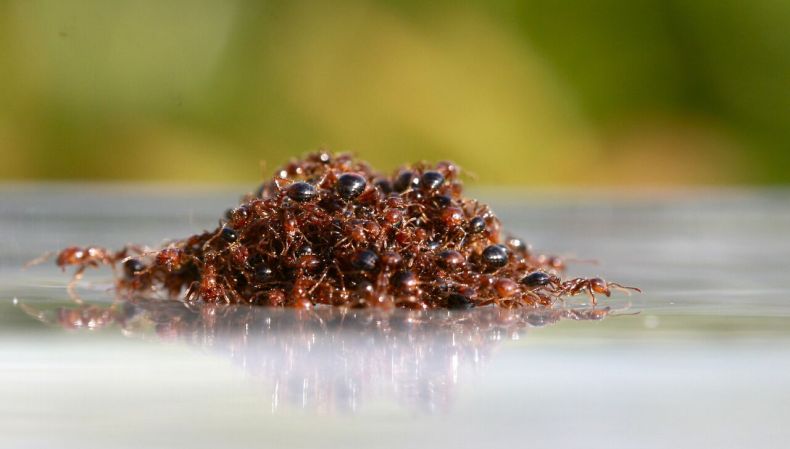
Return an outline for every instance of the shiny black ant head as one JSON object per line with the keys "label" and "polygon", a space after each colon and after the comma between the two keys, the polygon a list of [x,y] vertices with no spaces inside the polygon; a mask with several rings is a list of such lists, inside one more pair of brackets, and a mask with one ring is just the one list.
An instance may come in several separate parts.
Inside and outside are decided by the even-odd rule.
{"label": "shiny black ant head", "polygon": [[468,230],[469,234],[478,234],[483,232],[486,228],[486,224],[485,220],[481,217],[474,217],[469,221]]}
{"label": "shiny black ant head", "polygon": [[352,264],[354,268],[364,271],[371,271],[375,269],[378,263],[379,259],[378,255],[372,250],[361,250],[354,255],[352,260]]}
{"label": "shiny black ant head", "polygon": [[222,239],[226,242],[230,243],[235,242],[238,238],[238,234],[236,230],[228,226],[226,226],[221,229],[220,235]]}
{"label": "shiny black ant head", "polygon": [[146,269],[146,265],[138,259],[131,258],[124,262],[123,266],[125,275],[129,278],[131,278],[139,274]]}
{"label": "shiny black ant head", "polygon": [[289,198],[295,201],[302,203],[311,201],[317,198],[319,194],[316,188],[309,183],[300,181],[301,182],[296,182],[287,187],[286,193]]}
{"label": "shiny black ant head", "polygon": [[482,258],[487,267],[494,269],[501,268],[507,265],[509,258],[509,250],[504,245],[498,244],[487,246],[483,251]]}
{"label": "shiny black ant head", "polygon": [[346,200],[354,199],[364,192],[367,182],[363,176],[352,173],[345,173],[339,177],[336,183],[335,188],[340,197]]}
{"label": "shiny black ant head", "polygon": [[445,177],[440,173],[436,171],[427,171],[422,174],[420,179],[420,183],[421,187],[427,191],[434,191],[438,189],[443,185],[445,181]]}
{"label": "shiny black ant head", "polygon": [[523,277],[520,281],[521,284],[531,288],[545,286],[551,283],[551,276],[544,272],[540,271],[536,271]]}

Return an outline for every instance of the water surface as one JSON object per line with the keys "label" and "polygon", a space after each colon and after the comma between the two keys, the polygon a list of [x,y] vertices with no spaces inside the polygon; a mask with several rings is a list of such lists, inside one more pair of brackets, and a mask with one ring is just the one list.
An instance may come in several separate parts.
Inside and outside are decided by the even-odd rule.
{"label": "water surface", "polygon": [[[790,194],[786,191],[738,191],[638,192],[625,195],[608,192],[478,191],[477,196],[491,203],[509,230],[541,249],[599,262],[572,265],[572,274],[599,275],[643,288],[646,293],[607,301],[617,312],[600,321],[561,311],[506,313],[490,309],[460,315],[441,312],[423,315],[361,311],[345,314],[326,309],[310,313],[256,308],[191,308],[161,301],[114,302],[108,271],[91,272],[78,291],[92,307],[75,319],[78,308],[64,290],[69,277],[48,264],[21,272],[20,265],[43,252],[73,244],[120,246],[128,242],[154,244],[215,226],[217,216],[236,201],[238,189],[204,190],[130,186],[6,185],[0,191],[0,433],[0,447],[308,447],[488,447],[492,445],[578,447],[785,447],[790,434],[790,291],[787,285],[790,250]],[[66,329],[63,323],[83,322],[82,329]]]}

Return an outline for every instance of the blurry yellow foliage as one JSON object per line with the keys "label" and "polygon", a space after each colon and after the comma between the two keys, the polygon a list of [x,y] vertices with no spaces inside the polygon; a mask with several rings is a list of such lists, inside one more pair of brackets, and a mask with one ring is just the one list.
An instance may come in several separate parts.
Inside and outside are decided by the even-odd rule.
{"label": "blurry yellow foliage", "polygon": [[572,87],[535,48],[496,15],[478,7],[452,5],[415,11],[376,1],[301,2],[187,1],[19,0],[0,3],[0,149],[2,179],[134,179],[199,182],[247,182],[260,178],[259,159],[277,166],[290,156],[321,147],[339,151],[351,150],[387,170],[407,161],[453,159],[475,174],[482,183],[541,184],[703,183],[741,180],[737,167],[745,163],[734,138],[716,121],[655,111],[636,112],[628,121],[602,126],[584,115]]}

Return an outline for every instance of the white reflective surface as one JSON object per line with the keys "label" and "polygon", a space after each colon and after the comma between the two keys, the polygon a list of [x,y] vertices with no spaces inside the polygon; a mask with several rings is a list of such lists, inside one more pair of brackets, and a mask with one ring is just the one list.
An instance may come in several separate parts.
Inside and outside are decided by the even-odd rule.
{"label": "white reflective surface", "polygon": [[[115,303],[107,288],[108,272],[93,272],[79,291],[93,307],[79,312],[64,290],[68,277],[49,265],[21,272],[20,265],[40,253],[72,244],[122,245],[130,241],[150,244],[210,227],[237,195],[232,189],[214,193],[190,191],[162,194],[163,189],[145,188],[50,186],[5,186],[0,197],[0,447],[448,447],[531,446],[580,447],[785,447],[790,435],[790,296],[787,284],[790,267],[790,194],[783,192],[706,191],[631,195],[480,191],[477,196],[493,205],[508,228],[537,247],[600,263],[572,265],[573,274],[597,274],[646,289],[645,294],[611,300],[608,304],[619,311],[632,301],[631,308],[599,321],[579,320],[579,312],[559,310],[510,314],[488,308],[463,315],[440,312],[424,315],[322,309],[311,313],[255,308],[186,308],[179,304],[154,301]],[[95,329],[63,329],[67,323],[90,325]]]}

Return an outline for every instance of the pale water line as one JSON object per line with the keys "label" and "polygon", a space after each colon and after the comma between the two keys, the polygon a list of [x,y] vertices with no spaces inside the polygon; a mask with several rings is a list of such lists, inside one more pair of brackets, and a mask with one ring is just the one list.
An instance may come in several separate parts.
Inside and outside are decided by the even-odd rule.
{"label": "pale water line", "polygon": [[679,296],[708,296],[731,297],[751,296],[758,295],[762,296],[771,295],[790,295],[790,288],[775,288],[773,289],[752,289],[744,290],[722,289],[685,289],[677,290],[665,289],[645,291],[645,293],[652,297]]}

